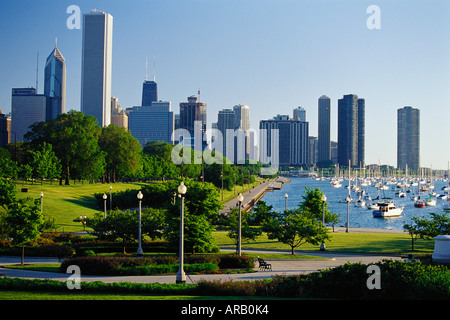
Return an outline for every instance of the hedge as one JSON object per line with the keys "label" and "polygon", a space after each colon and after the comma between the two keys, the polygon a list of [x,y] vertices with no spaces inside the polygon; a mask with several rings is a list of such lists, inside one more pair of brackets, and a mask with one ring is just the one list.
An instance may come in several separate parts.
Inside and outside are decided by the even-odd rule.
{"label": "hedge", "polygon": [[[311,298],[316,299],[320,298],[365,300],[378,299],[412,300],[439,299],[450,299],[450,272],[447,267],[440,265],[428,265],[418,262],[386,261],[377,263],[381,271],[381,289],[367,289],[366,282],[368,278],[367,270],[368,266],[360,263],[352,264],[348,263],[342,266],[298,276],[278,276],[273,278],[253,281],[209,281],[203,280],[194,285],[180,284],[163,284],[117,283],[107,284],[99,282],[87,283],[81,282],[81,292],[136,293],[176,295],[185,295],[262,296]],[[38,280],[12,279],[4,277],[0,279],[0,290],[53,291],[64,291],[68,290],[65,282],[45,280]]]}
{"label": "hedge", "polygon": [[[178,270],[178,258],[173,256],[146,257],[142,258],[128,257],[113,257],[91,256],[84,256],[64,260],[60,267],[60,272],[65,272],[70,265],[77,265],[83,274],[88,275],[144,275],[170,273],[176,273]],[[254,265],[253,258],[247,256],[227,255],[187,255],[184,260],[185,271],[192,273],[210,271],[211,272],[219,269],[252,269]]]}

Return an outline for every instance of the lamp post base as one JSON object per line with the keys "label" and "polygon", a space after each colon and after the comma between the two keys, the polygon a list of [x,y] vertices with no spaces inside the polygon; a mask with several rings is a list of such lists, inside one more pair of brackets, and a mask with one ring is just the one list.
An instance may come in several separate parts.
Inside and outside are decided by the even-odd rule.
{"label": "lamp post base", "polygon": [[186,275],[184,271],[179,271],[177,274],[176,279],[176,283],[186,283]]}

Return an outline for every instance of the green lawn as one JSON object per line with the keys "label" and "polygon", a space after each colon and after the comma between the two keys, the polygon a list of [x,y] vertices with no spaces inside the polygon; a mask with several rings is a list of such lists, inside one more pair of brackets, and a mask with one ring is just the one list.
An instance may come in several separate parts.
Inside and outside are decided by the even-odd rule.
{"label": "green lawn", "polygon": [[[70,186],[61,185],[57,182],[51,183],[45,180],[42,186],[39,180],[32,185],[29,181],[26,185],[21,182],[17,182],[17,194],[19,198],[30,197],[34,199],[40,199],[40,193],[44,192],[43,203],[43,214],[56,219],[57,229],[58,232],[80,232],[84,230],[81,224],[72,221],[82,215],[92,217],[96,211],[103,211],[103,207],[97,208],[97,204],[93,194],[97,193],[104,193],[108,194],[107,207],[109,211],[109,187],[112,186],[112,193],[129,189],[134,189],[139,190],[145,183],[124,183],[104,184],[100,183],[92,184],[86,183],[82,184],[78,182],[74,185],[72,180]],[[224,190],[224,199],[223,203],[230,201],[240,192],[244,192],[252,188],[254,184],[247,184],[243,186],[236,186],[236,194],[232,191]],[[28,192],[21,192],[22,188],[28,189]],[[221,201],[221,190],[219,190],[219,201]],[[114,206],[114,195],[113,197],[113,208]],[[260,184],[257,181],[255,185]]]}
{"label": "green lawn", "polygon": [[[43,214],[56,219],[56,223],[58,227],[57,232],[80,232],[84,230],[81,224],[73,221],[81,215],[85,215],[92,218],[96,211],[103,211],[103,208],[96,208],[96,201],[94,197],[94,193],[106,193],[109,200],[109,190],[110,184],[103,184],[99,183],[95,184],[84,184],[78,183],[74,185],[72,180],[72,185],[67,186],[62,184],[62,186],[55,182],[51,185],[48,181],[41,185],[39,181],[32,185],[30,183],[23,185],[17,182],[17,194],[19,198],[31,197],[34,199],[40,199],[40,193],[44,192],[43,203]],[[112,192],[130,189],[141,189],[142,183],[116,183],[112,185]],[[29,192],[21,192],[21,188],[27,188]],[[109,202],[107,202],[107,209],[109,209]]]}
{"label": "green lawn", "polygon": [[[369,253],[378,254],[403,254],[408,253],[411,249],[411,239],[408,233],[360,233],[330,232],[330,240],[325,242],[328,251],[339,252]],[[242,249],[246,249],[250,248],[255,249],[284,250],[290,251],[290,246],[277,241],[268,239],[267,235],[263,234],[257,238],[255,242],[242,243]],[[218,247],[225,247],[234,248],[235,244],[226,236],[227,232],[223,231],[218,231],[213,233]],[[415,241],[415,252],[432,253],[434,246],[434,241],[420,239]],[[296,254],[301,254],[301,250],[315,251],[319,251],[319,246],[314,246],[309,244],[305,244],[296,248]]]}

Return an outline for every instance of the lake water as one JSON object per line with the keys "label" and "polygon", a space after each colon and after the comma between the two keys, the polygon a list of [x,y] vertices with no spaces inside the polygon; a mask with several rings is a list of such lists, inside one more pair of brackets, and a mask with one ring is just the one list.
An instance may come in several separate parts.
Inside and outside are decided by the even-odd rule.
{"label": "lake water", "polygon": [[[403,189],[397,188],[395,184],[389,186],[389,190],[379,191],[372,182],[371,186],[363,187],[363,189],[374,199],[380,191],[380,197],[390,197],[398,207],[404,206],[403,214],[399,217],[383,218],[373,218],[373,211],[365,207],[357,207],[354,203],[350,203],[349,208],[349,227],[354,228],[371,228],[403,230],[403,224],[412,222],[411,218],[415,216],[428,218],[431,212],[441,213],[444,212],[443,205],[447,200],[437,199],[437,206],[426,206],[423,208],[418,208],[414,207],[414,201],[410,199],[414,191],[417,196],[417,187],[410,187],[414,188],[411,193],[406,193],[406,197],[398,197],[395,192]],[[343,180],[341,188],[334,188],[328,179],[320,181],[310,178],[303,178],[289,177],[291,182],[283,185],[281,190],[276,190],[269,192],[262,198],[268,205],[272,205],[274,210],[279,212],[285,210],[285,194],[288,193],[287,207],[290,209],[297,207],[301,201],[306,187],[311,188],[319,188],[326,196],[329,210],[340,215],[341,221],[335,226],[345,226],[347,218],[347,204],[344,199],[348,196],[348,180]],[[448,183],[441,180],[434,181],[434,191],[439,195],[446,193],[446,191],[440,189]],[[351,191],[351,199],[358,199],[356,193]],[[421,199],[429,195],[421,193]],[[376,201],[368,201],[368,203],[372,203]],[[353,180],[351,184],[356,184]]]}

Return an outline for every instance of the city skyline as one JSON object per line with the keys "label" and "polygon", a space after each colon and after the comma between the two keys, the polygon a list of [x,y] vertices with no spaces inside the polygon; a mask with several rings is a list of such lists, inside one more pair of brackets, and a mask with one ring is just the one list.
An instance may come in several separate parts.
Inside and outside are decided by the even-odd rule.
{"label": "city skyline", "polygon": [[[337,141],[337,101],[345,94],[357,94],[366,100],[365,143],[365,163],[397,165],[397,109],[410,105],[421,110],[421,165],[445,170],[450,156],[449,148],[435,148],[438,141],[448,136],[447,127],[450,116],[450,98],[445,93],[450,84],[450,45],[441,39],[449,36],[450,22],[446,18],[450,11],[450,4],[444,1],[376,2],[380,9],[381,29],[370,30],[365,23],[371,14],[365,11],[372,3],[368,1],[319,1],[314,3],[302,1],[237,1],[217,2],[192,1],[156,2],[80,1],[43,2],[17,1],[1,5],[0,23],[5,33],[5,49],[0,55],[3,61],[21,61],[20,66],[8,62],[0,82],[0,108],[5,113],[11,112],[11,88],[34,87],[36,79],[36,52],[47,52],[56,38],[66,60],[67,73],[66,88],[66,110],[80,110],[81,56],[82,29],[68,29],[65,24],[70,15],[65,10],[71,5],[79,6],[82,15],[96,8],[114,16],[114,36],[111,95],[119,98],[124,108],[141,105],[142,84],[146,74],[146,56],[155,56],[158,66],[158,83],[162,97],[176,106],[201,89],[201,102],[208,103],[208,129],[216,120],[218,111],[239,104],[249,105],[251,112],[251,128],[257,129],[260,120],[270,119],[277,114],[289,114],[300,104],[306,110],[310,136],[317,136],[317,99],[323,95],[331,98],[331,141]],[[39,60],[39,84],[42,80],[44,60]],[[352,50],[347,49],[350,42],[356,44]],[[27,31],[33,25],[33,35]],[[37,93],[43,93],[40,85]]]}

